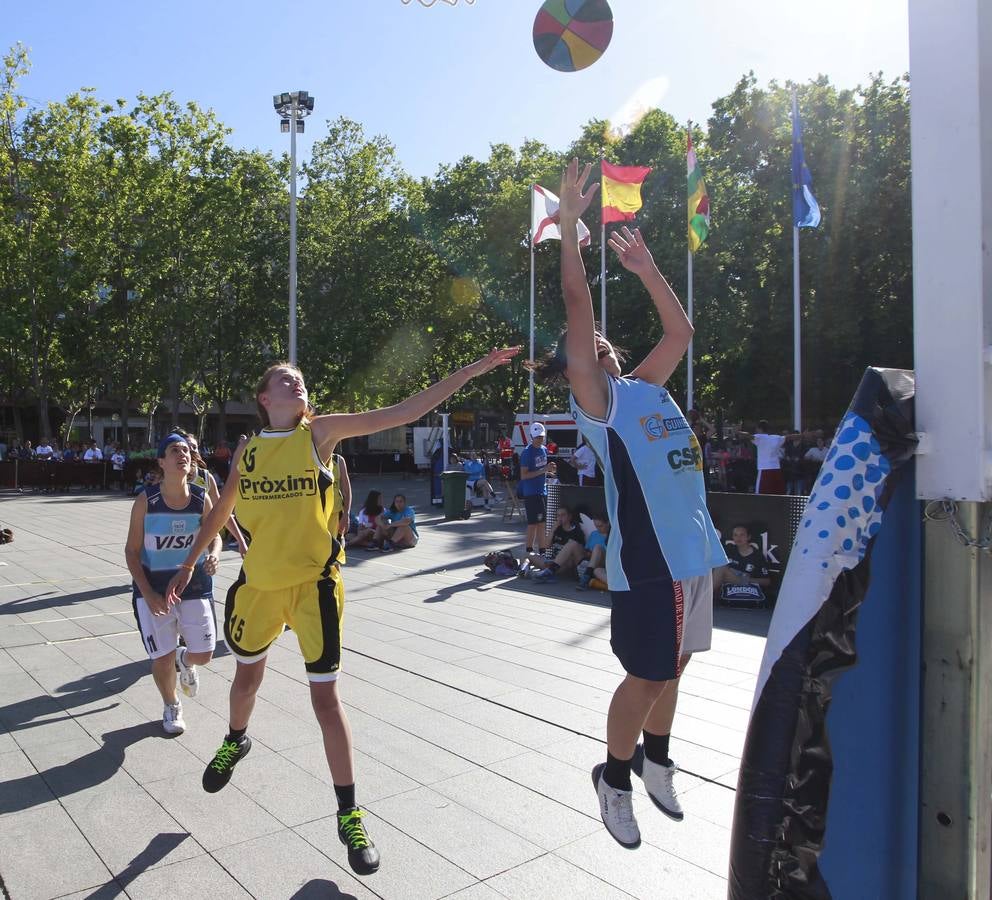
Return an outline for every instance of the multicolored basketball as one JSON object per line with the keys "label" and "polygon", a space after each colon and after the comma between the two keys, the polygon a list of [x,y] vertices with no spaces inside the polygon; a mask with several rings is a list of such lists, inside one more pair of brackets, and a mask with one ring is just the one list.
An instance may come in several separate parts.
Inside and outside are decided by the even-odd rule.
{"label": "multicolored basketball", "polygon": [[613,32],[613,15],[607,0],[545,0],[536,17],[533,30],[533,42],[538,56],[549,66],[559,71],[570,72],[581,70],[595,63],[606,50],[611,40]]}

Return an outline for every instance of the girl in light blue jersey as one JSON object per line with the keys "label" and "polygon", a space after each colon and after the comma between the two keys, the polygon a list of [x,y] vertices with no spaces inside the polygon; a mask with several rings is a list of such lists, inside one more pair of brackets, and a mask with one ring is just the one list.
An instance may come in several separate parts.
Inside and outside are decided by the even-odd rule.
{"label": "girl in light blue jersey", "polygon": [[728,562],[706,507],[700,446],[681,410],[664,386],[684,356],[693,331],[681,305],[657,267],[638,230],[614,232],[609,242],[625,269],[637,275],[648,292],[661,319],[664,336],[629,376],[622,376],[616,349],[595,327],[590,293],[578,243],[577,224],[599,185],[584,190],[591,168],[573,160],[563,176],[560,195],[562,282],[568,328],[544,372],[562,374],[570,384],[573,415],[583,435],[602,463],[608,516],[612,525],[606,553],[606,574],[611,596],[611,646],[627,674],[612,698],[607,721],[608,760],[592,770],[603,821],[613,837],[626,848],[640,845],[640,833],[632,808],[631,772],[639,733],[644,734],[643,763],[639,772],[655,805],[677,821],[683,814],[673,787],[674,765],[667,754],[680,676],[692,652],[709,649],[712,627],[712,569]]}
{"label": "girl in light blue jersey", "polygon": [[[196,667],[210,661],[215,646],[216,630],[212,607],[212,577],[216,571],[220,545],[220,538],[216,536],[205,554],[192,567],[191,578],[178,603],[170,604],[166,596],[170,580],[182,568],[189,549],[196,540],[203,516],[211,509],[211,501],[202,487],[187,483],[192,468],[190,447],[183,435],[170,434],[159,444],[158,455],[161,478],[138,495],[133,505],[125,553],[127,564],[133,579],[133,608],[143,643],[151,661],[153,677],[163,699],[163,729],[171,735],[185,731],[181,702],[177,693],[177,664],[179,669],[179,686],[189,698],[197,694],[199,683]],[[178,648],[180,634],[186,643]]]}

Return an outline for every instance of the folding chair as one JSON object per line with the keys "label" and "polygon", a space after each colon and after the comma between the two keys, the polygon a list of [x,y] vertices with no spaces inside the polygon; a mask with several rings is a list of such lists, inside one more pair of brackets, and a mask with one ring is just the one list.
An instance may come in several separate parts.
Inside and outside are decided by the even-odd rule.
{"label": "folding chair", "polygon": [[506,490],[506,500],[503,511],[503,522],[510,521],[515,513],[524,519],[523,511],[517,494],[516,485],[511,481],[504,482]]}

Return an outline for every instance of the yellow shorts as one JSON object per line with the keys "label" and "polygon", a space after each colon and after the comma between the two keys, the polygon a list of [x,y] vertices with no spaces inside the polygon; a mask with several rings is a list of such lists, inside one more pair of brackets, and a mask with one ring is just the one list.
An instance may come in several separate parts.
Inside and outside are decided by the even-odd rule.
{"label": "yellow shorts", "polygon": [[341,629],[344,601],[343,581],[337,568],[333,566],[329,577],[279,590],[259,590],[246,583],[243,570],[228,591],[225,606],[224,636],[229,648],[238,660],[245,663],[257,662],[265,657],[270,646],[282,633],[286,623],[295,631],[303,656],[309,681],[319,682],[336,680],[339,671],[341,651]]}

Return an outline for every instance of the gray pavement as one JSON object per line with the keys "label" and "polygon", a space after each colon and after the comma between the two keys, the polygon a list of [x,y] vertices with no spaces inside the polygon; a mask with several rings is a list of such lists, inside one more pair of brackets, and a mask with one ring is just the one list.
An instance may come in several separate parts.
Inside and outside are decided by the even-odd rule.
{"label": "gray pavement", "polygon": [[[251,726],[255,746],[226,789],[214,796],[202,792],[199,776],[225,733],[233,658],[224,652],[202,671],[200,696],[184,702],[187,733],[171,739],[160,731],[161,706],[134,623],[123,552],[130,501],[117,495],[0,495],[0,524],[15,529],[15,543],[0,547],[0,877],[7,897],[17,900],[133,897],[370,898],[488,900],[503,898],[725,898],[730,824],[740,755],[768,613],[718,610],[712,651],[694,659],[685,676],[671,744],[687,818],[672,823],[654,809],[635,778],[635,806],[645,842],[634,852],[616,846],[600,822],[589,769],[604,758],[606,710],[621,671],[609,648],[609,610],[606,594],[578,592],[570,580],[546,587],[480,574],[483,552],[520,543],[521,519],[505,523],[500,510],[446,523],[427,503],[425,478],[354,478],[355,507],[371,487],[405,492],[420,512],[421,542],[416,549],[388,555],[357,551],[348,556],[342,693],[355,732],[358,801],[370,811],[369,830],[382,852],[382,868],[367,879],[353,877],[336,835],[332,787],[296,641],[288,632],[274,646]],[[216,584],[218,607],[240,564],[237,554],[225,552]]]}

